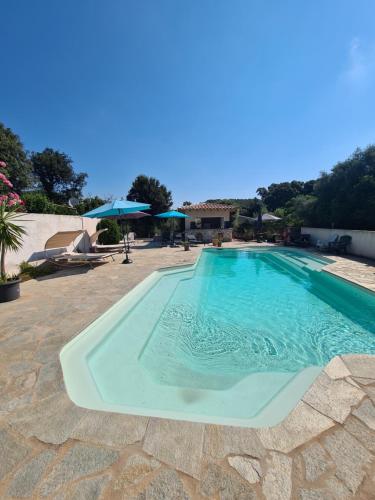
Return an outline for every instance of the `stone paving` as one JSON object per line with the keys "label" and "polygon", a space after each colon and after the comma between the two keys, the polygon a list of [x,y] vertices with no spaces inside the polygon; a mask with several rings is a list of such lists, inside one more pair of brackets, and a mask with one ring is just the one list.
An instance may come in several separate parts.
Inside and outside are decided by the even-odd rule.
{"label": "stone paving", "polygon": [[[58,355],[62,347],[105,310],[156,268],[193,262],[201,249],[195,247],[189,253],[179,249],[134,249],[132,266],[121,266],[118,260],[90,270],[83,268],[59,273],[22,284],[22,299],[0,306],[0,498],[99,499],[221,499],[314,500],[375,499],[375,357],[363,355],[337,357],[332,360],[288,417],[274,428],[253,429],[212,425],[92,411],[76,407],[66,395]],[[375,290],[375,265],[362,260],[337,257],[326,269]]]}

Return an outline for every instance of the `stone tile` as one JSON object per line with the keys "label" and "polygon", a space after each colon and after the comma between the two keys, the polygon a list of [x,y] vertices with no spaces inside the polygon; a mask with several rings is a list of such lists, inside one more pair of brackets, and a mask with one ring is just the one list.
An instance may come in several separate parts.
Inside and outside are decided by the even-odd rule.
{"label": "stone tile", "polygon": [[366,386],[365,385],[364,390],[373,403],[374,405],[375,403],[375,386]]}
{"label": "stone tile", "polygon": [[320,412],[338,422],[343,423],[351,411],[351,407],[356,405],[365,397],[365,393],[343,380],[332,380],[323,372],[316,380],[304,396],[302,400]]}
{"label": "stone tile", "polygon": [[353,498],[353,496],[346,486],[340,481],[337,478],[333,477],[334,478],[329,478],[326,482],[326,488],[329,493],[333,495],[334,500],[348,500]]}
{"label": "stone tile", "polygon": [[106,487],[110,478],[110,475],[104,475],[80,481],[72,490],[68,498],[76,500],[96,500],[100,498]]}
{"label": "stone tile", "polygon": [[103,471],[115,462],[116,462],[119,456],[118,452],[113,450],[96,447],[85,444],[79,443],[67,452],[60,462],[55,465],[50,473],[42,484],[40,492],[43,497],[51,494],[70,481],[78,479],[88,475]]}
{"label": "stone tile", "polygon": [[145,452],[154,456],[159,460],[180,470],[194,477],[199,477],[202,453],[204,432],[204,424],[163,419],[151,418],[147,430],[144,442],[143,448]]}
{"label": "stone tile", "polygon": [[25,437],[34,437],[46,443],[53,444],[62,444],[70,437],[73,430],[87,411],[75,406],[64,393],[57,393],[56,395],[19,410],[16,414],[9,417],[10,424]]}
{"label": "stone tile", "polygon": [[304,461],[305,467],[305,476],[308,481],[314,481],[327,471],[333,464],[323,447],[318,443],[313,443],[301,452]]}
{"label": "stone tile", "polygon": [[129,457],[126,463],[119,476],[115,481],[113,487],[114,490],[121,490],[125,491],[129,487],[133,486],[137,484],[141,481],[149,474],[161,466],[160,462],[153,458],[146,457],[140,454],[136,454]]}
{"label": "stone tile", "polygon": [[88,411],[72,432],[70,437],[80,440],[110,446],[123,447],[137,442],[142,440],[145,434],[149,418],[145,417],[102,412],[96,411]]}
{"label": "stone tile", "polygon": [[339,356],[337,356],[332,359],[324,369],[324,372],[332,379],[342,379],[351,375],[350,371],[348,369],[342,360]]}
{"label": "stone tile", "polygon": [[14,477],[7,492],[8,495],[18,497],[28,497],[33,494],[34,490],[48,466],[56,457],[56,452],[52,450],[45,450],[33,458],[20,468]]}
{"label": "stone tile", "polygon": [[39,373],[34,391],[36,399],[44,399],[54,394],[54,393],[62,391],[64,389],[64,385],[63,376],[60,363],[59,361],[53,361],[53,362],[43,365],[40,370]]}
{"label": "stone tile", "polygon": [[245,480],[252,484],[259,482],[263,474],[261,465],[259,460],[252,458],[240,456],[235,456],[233,457],[228,457],[228,461],[231,467],[235,469]]}
{"label": "stone tile", "polygon": [[0,429],[0,481],[16,466],[24,460],[31,450],[30,448],[20,443],[8,432],[4,429]]}
{"label": "stone tile", "polygon": [[353,376],[375,380],[375,355],[361,355],[358,354],[354,355],[346,355],[342,357],[344,362]]}
{"label": "stone tile", "polygon": [[210,464],[204,474],[200,484],[200,493],[205,496],[218,498],[221,500],[251,500],[257,498],[257,494],[248,483],[244,483],[238,479],[235,474],[216,464]]}
{"label": "stone tile", "polygon": [[188,500],[191,498],[185,489],[183,484],[176,471],[169,469],[163,469],[150,483],[136,498],[139,500]]}
{"label": "stone tile", "polygon": [[272,451],[266,461],[266,470],[262,486],[263,494],[267,500],[288,500],[291,498],[292,490],[292,459],[285,455]]}
{"label": "stone tile", "polygon": [[325,437],[323,441],[324,446],[329,453],[336,466],[336,475],[348,488],[352,493],[356,492],[365,475],[365,469],[371,461],[372,457],[369,451],[356,440],[353,436],[343,429],[338,429],[333,433]]}
{"label": "stone tile", "polygon": [[264,457],[266,455],[266,451],[255,430],[250,428],[210,425],[206,425],[205,429],[204,444],[204,453],[215,459],[223,458],[230,454],[235,454],[240,455],[245,454],[253,457],[260,458]]}
{"label": "stone tile", "polygon": [[299,492],[299,496],[300,500],[334,500],[334,498],[332,494],[326,491],[328,490],[324,489],[301,489]]}
{"label": "stone tile", "polygon": [[367,399],[356,409],[353,411],[353,415],[363,422],[371,429],[375,431],[375,408],[371,401]]}
{"label": "stone tile", "polygon": [[272,428],[258,429],[257,432],[264,446],[268,449],[288,453],[299,446],[307,442],[333,426],[334,422],[329,418],[323,415],[305,403],[300,401],[295,408],[282,423]]}
{"label": "stone tile", "polygon": [[374,379],[364,378],[356,377],[352,377],[357,383],[363,386],[368,386],[366,385],[374,384],[375,382],[375,380]]}
{"label": "stone tile", "polygon": [[375,433],[370,430],[367,426],[361,422],[356,418],[351,416],[345,421],[344,428],[365,446],[371,452],[375,453]]}

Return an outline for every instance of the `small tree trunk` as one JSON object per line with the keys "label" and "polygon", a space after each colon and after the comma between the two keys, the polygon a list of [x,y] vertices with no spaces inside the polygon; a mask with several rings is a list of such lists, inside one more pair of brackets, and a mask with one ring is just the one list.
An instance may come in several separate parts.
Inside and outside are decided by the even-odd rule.
{"label": "small tree trunk", "polygon": [[5,267],[5,247],[4,245],[0,245],[0,275],[1,279],[5,281],[6,280]]}

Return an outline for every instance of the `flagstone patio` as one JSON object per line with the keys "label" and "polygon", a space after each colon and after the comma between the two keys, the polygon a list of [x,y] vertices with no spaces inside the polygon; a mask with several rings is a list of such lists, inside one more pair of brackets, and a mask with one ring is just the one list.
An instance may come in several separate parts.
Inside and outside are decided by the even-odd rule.
{"label": "flagstone patio", "polygon": [[[22,297],[17,301],[0,305],[0,498],[107,499],[260,499],[342,500],[347,498],[375,499],[375,356],[353,355],[334,358],[288,417],[276,427],[260,429],[238,428],[92,411],[76,407],[66,395],[58,355],[64,345],[156,268],[193,262],[201,250],[198,246],[188,253],[179,248],[141,248],[133,251],[134,264],[121,266],[118,260],[90,270],[84,268],[62,271],[39,280],[22,283]],[[375,263],[363,260],[337,257],[326,269],[375,291]]]}

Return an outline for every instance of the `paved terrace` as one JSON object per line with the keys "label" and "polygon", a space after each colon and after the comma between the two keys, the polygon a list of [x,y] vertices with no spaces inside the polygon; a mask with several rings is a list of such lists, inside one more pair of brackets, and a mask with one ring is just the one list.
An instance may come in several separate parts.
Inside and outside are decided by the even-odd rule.
{"label": "paved terrace", "polygon": [[[319,500],[355,498],[360,499],[375,499],[375,356],[346,356],[332,360],[291,414],[279,426],[262,429],[247,429],[99,412],[77,408],[68,398],[65,392],[58,356],[60,348],[157,267],[193,262],[201,249],[195,248],[189,253],[177,248],[134,250],[132,266],[109,263],[92,270],[63,271],[43,279],[22,284],[22,298],[12,303],[0,304],[0,498],[25,497],[62,499],[208,499],[286,499]],[[329,267],[331,271],[375,289],[374,265],[364,261],[338,258]]]}

